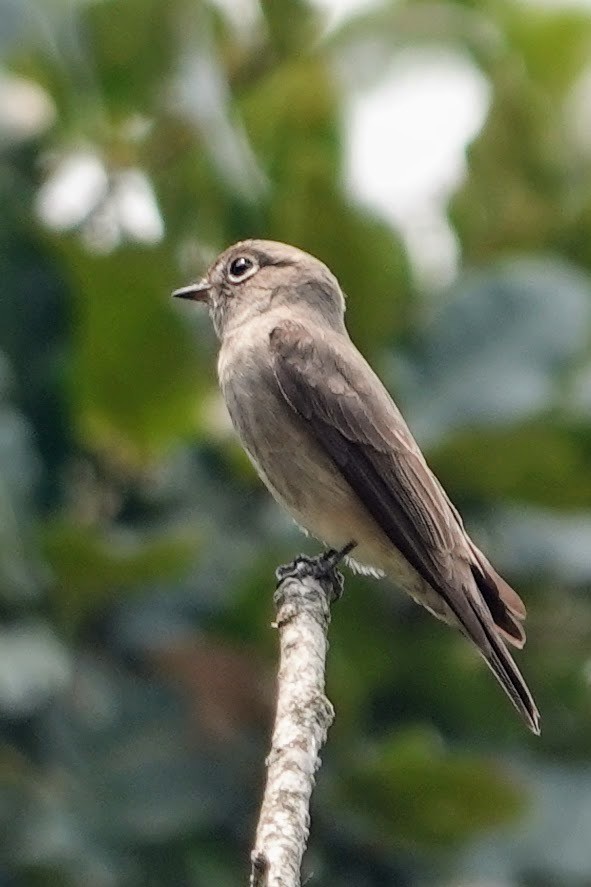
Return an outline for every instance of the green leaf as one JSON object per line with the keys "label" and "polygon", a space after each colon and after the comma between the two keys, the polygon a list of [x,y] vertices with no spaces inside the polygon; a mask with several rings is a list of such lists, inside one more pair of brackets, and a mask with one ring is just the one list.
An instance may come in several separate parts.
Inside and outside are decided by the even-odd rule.
{"label": "green leaf", "polygon": [[456,434],[429,454],[430,465],[455,498],[505,499],[558,507],[587,507],[591,499],[591,472],[589,468],[591,452],[591,436],[586,428],[569,428],[549,422],[534,422],[520,427],[477,429]]}
{"label": "green leaf", "polygon": [[[98,79],[102,101],[108,103],[111,113],[117,109],[123,112],[148,112],[160,98],[164,76],[169,73],[176,55],[178,37],[175,33],[175,14],[181,13],[180,4],[171,3],[163,5],[159,0],[125,0],[124,4],[110,0],[85,5],[84,23],[86,59],[89,68]],[[118,26],[113,28],[114,15]]]}
{"label": "green leaf", "polygon": [[276,184],[292,179],[302,158],[308,158],[308,162],[320,164],[329,181],[336,182],[339,170],[338,166],[340,151],[336,85],[325,60],[307,56],[302,60],[282,65],[246,90],[238,103],[238,109],[242,116],[250,139],[257,156],[263,163],[267,172]]}
{"label": "green leaf", "polygon": [[260,4],[268,33],[268,39],[274,54],[281,58],[301,52],[303,48],[307,48],[315,36],[314,32],[319,26],[316,12],[306,0],[261,0]]}
{"label": "green leaf", "polygon": [[67,624],[77,623],[126,591],[137,591],[141,585],[165,579],[177,579],[183,576],[195,558],[199,542],[197,535],[189,530],[163,533],[151,538],[146,535],[141,537],[131,531],[113,530],[108,532],[89,526],[81,526],[63,519],[48,521],[41,529],[41,541],[45,556],[55,576],[53,596],[61,620]]}
{"label": "green leaf", "polygon": [[174,283],[169,272],[174,263],[166,249],[121,248],[107,256],[90,255],[70,240],[64,243],[63,250],[76,298],[73,367],[71,377],[71,394],[79,435],[85,445],[124,463],[142,464],[170,450],[180,437],[195,434],[197,426],[197,405],[207,383],[212,381],[213,369],[199,361],[196,344],[170,296]]}
{"label": "green leaf", "polygon": [[500,17],[503,29],[514,52],[518,53],[523,60],[528,74],[533,83],[559,98],[564,94],[575,78],[588,63],[591,51],[591,16],[586,9],[559,9],[539,7],[514,3],[504,3],[500,8]]}
{"label": "green leaf", "polygon": [[447,752],[434,735],[423,730],[408,730],[385,739],[364,755],[350,757],[351,770],[343,773],[343,789],[346,803],[361,816],[367,816],[376,832],[390,843],[395,841],[408,846],[450,846],[512,821],[524,811],[525,805],[523,790],[489,760],[469,754]]}

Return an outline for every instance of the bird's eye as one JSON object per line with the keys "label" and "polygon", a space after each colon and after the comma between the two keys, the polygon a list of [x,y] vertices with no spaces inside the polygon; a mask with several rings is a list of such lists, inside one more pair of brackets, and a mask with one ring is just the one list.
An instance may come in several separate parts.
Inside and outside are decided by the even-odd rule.
{"label": "bird's eye", "polygon": [[228,277],[231,282],[236,283],[240,282],[249,277],[258,269],[255,263],[252,259],[245,256],[240,256],[232,260],[228,268]]}

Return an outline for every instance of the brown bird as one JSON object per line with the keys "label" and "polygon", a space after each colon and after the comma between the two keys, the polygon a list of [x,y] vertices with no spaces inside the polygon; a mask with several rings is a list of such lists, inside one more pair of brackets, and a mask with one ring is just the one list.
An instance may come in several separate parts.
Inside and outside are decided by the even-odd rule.
{"label": "brown bird", "polygon": [[539,714],[531,695],[505,643],[523,647],[525,607],[519,596],[498,574],[467,534],[461,518],[428,466],[407,425],[384,386],[351,341],[344,324],[345,300],[336,278],[323,263],[295,247],[272,241],[248,240],[230,247],[217,258],[202,281],[175,291],[175,296],[207,303],[221,345],[218,362],[219,381],[233,424],[254,466],[276,500],[287,509],[301,527],[335,550],[355,541],[355,560],[348,558],[354,569],[386,575],[438,618],[456,627],[474,644],[532,731],[539,734]]}

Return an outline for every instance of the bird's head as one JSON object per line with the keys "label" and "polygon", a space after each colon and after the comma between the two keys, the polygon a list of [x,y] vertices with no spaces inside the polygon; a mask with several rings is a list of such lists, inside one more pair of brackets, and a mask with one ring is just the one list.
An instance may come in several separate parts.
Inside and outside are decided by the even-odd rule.
{"label": "bird's head", "polygon": [[323,263],[299,249],[279,242],[260,240],[246,240],[232,246],[219,255],[201,280],[173,292],[173,296],[207,304],[218,337],[222,340],[226,333],[277,307],[287,305],[298,313],[305,313],[317,322],[328,322],[339,329],[342,325],[345,307],[343,294],[335,277]]}

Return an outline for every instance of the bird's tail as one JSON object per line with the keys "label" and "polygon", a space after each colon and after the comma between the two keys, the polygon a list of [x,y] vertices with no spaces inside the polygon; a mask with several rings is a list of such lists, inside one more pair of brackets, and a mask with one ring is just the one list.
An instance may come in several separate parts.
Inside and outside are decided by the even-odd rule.
{"label": "bird's tail", "polygon": [[[468,592],[466,596],[469,602],[472,618],[461,618],[462,630],[474,644],[522,717],[534,734],[540,735],[539,712],[527,685],[491,618],[490,614],[484,603]],[[462,616],[467,616],[465,611]]]}

